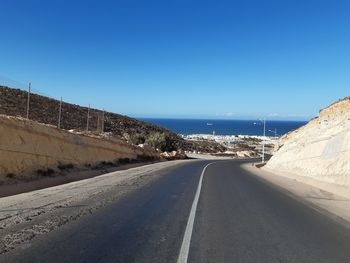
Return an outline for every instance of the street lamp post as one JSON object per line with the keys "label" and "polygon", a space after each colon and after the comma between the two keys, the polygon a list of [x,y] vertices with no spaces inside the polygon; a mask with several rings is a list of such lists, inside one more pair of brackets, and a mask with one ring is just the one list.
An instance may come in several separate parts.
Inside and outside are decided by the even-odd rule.
{"label": "street lamp post", "polygon": [[264,117],[263,124],[263,137],[262,152],[262,163],[264,163],[265,159],[265,142],[266,126],[266,120]]}
{"label": "street lamp post", "polygon": [[270,132],[274,134],[275,136],[274,137],[276,140],[277,136],[277,130],[275,127],[275,130],[267,130]]}

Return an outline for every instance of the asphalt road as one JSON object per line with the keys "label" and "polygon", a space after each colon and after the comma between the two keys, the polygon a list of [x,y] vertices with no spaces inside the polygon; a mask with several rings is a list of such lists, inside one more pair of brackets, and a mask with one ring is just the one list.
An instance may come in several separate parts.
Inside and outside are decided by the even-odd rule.
{"label": "asphalt road", "polygon": [[[208,166],[203,173],[203,169],[210,161],[195,161],[178,167],[156,181],[91,215],[38,238],[30,244],[0,256],[0,262],[176,262],[186,241],[184,235],[189,241],[189,248],[186,257],[188,262],[350,262],[350,230],[287,194],[282,190],[248,173],[240,168],[241,161],[219,161]],[[194,211],[193,228],[188,231],[189,214]],[[199,184],[202,175],[202,182],[198,197],[198,203],[193,204]]]}

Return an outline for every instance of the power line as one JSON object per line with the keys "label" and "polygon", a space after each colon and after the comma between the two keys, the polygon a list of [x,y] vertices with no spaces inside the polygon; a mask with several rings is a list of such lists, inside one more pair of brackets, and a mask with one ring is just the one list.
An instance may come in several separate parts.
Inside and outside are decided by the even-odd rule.
{"label": "power line", "polygon": [[25,84],[21,82],[8,77],[1,74],[0,75],[0,84],[4,86],[13,87],[18,88],[23,90],[27,90],[27,84]]}

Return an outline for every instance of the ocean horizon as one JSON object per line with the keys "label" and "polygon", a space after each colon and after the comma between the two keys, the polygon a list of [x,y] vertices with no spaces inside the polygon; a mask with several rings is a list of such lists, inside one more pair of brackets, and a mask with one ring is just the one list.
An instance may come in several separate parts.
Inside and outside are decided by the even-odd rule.
{"label": "ocean horizon", "polygon": [[[211,134],[215,133],[217,135],[242,135],[261,136],[263,133],[263,123],[258,120],[233,120],[211,119],[182,119],[160,118],[137,118],[140,120],[148,122],[168,129],[178,134],[186,135],[193,134]],[[266,136],[275,136],[275,131],[278,137],[307,124],[307,121],[288,121],[266,120]]]}

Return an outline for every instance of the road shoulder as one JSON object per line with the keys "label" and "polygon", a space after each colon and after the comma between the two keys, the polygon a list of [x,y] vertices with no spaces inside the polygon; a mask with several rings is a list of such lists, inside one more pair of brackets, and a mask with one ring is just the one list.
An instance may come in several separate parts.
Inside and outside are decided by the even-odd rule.
{"label": "road shoulder", "polygon": [[244,164],[240,167],[244,169],[269,183],[279,187],[295,198],[303,202],[316,210],[331,217],[338,222],[349,228],[350,228],[350,190],[348,187],[324,182],[311,178],[306,178],[303,176],[299,176],[290,174],[280,173],[263,168],[257,168],[251,164]]}
{"label": "road shoulder", "polygon": [[21,194],[0,198],[0,254],[7,252],[39,236],[52,231],[70,222],[75,221],[84,216],[88,215],[134,191],[143,187],[165,174],[171,169],[196,160],[179,160],[168,162],[156,163],[129,169],[128,170],[118,171],[87,179]]}

